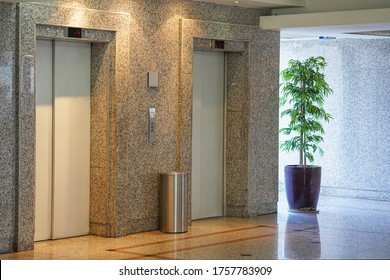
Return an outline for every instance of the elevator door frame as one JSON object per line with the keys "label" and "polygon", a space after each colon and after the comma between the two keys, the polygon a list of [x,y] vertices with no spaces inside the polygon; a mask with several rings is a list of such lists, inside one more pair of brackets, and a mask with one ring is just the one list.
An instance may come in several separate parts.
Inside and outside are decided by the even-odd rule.
{"label": "elevator door frame", "polygon": [[[227,109],[227,103],[226,105],[227,99],[227,53],[222,51],[213,51],[209,50],[205,51],[201,50],[194,50],[192,54],[194,56],[195,52],[218,53],[223,53],[224,57],[224,82],[223,89],[224,87],[223,94],[223,109],[222,107],[223,113],[223,149],[222,154],[223,152],[222,165],[222,195],[222,217],[226,216],[226,133],[227,125],[226,127]],[[193,105],[194,98],[192,94],[191,100],[192,107]],[[193,185],[191,181],[191,192],[193,192]],[[191,220],[194,220],[192,213],[191,209]],[[193,129],[193,120],[191,126],[191,132]],[[193,158],[191,161],[191,167],[193,164]],[[193,207],[193,202],[190,203],[191,207]],[[191,114],[193,118],[193,113],[191,113]],[[194,140],[191,138],[191,142]],[[192,146],[191,151],[192,153]]]}
{"label": "elevator door frame", "polygon": [[[21,3],[18,8],[23,24],[18,27],[20,50],[16,53],[17,81],[16,85],[18,114],[16,119],[18,135],[16,153],[16,202],[15,234],[13,237],[14,251],[34,250],[34,227],[35,171],[35,83],[34,77],[35,67],[35,43],[37,39],[57,40],[68,40],[68,27],[82,28],[82,36],[79,40],[92,43],[92,80],[93,88],[91,92],[92,98],[92,117],[94,121],[92,130],[93,134],[91,151],[93,167],[91,179],[91,215],[90,234],[105,237],[115,237],[123,234],[125,227],[116,220],[117,202],[114,198],[117,187],[114,169],[117,161],[115,136],[117,132],[116,123],[118,118],[117,113],[117,97],[120,92],[129,92],[130,88],[127,77],[130,72],[130,48],[120,47],[131,45],[129,30],[131,23],[131,17],[129,13],[110,12],[97,10],[83,9],[79,7],[37,3]],[[82,21],[71,15],[83,13]]]}

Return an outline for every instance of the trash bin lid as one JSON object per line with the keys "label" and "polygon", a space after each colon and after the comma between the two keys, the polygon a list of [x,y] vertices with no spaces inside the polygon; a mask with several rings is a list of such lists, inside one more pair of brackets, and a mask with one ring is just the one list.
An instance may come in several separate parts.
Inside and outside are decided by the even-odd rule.
{"label": "trash bin lid", "polygon": [[166,173],[161,173],[161,175],[173,176],[178,175],[184,175],[187,173],[183,172],[164,172]]}

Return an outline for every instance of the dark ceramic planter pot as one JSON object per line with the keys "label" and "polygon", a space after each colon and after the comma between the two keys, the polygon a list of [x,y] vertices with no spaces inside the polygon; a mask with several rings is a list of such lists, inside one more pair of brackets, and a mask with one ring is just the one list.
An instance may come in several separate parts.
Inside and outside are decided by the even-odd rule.
{"label": "dark ceramic planter pot", "polygon": [[321,178],[321,167],[317,166],[306,166],[306,167],[294,165],[289,165],[284,167],[285,175],[285,184],[288,203],[290,211],[309,212],[316,212],[320,192]]}

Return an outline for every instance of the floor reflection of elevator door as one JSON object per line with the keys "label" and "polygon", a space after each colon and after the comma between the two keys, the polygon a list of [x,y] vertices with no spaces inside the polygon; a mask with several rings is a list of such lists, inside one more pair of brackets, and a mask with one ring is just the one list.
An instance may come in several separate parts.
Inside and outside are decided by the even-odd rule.
{"label": "floor reflection of elevator door", "polygon": [[223,192],[224,188],[223,184],[224,148],[224,78],[225,74],[224,65],[224,54],[216,52],[194,52],[193,61],[193,116],[192,139],[192,219],[197,219],[210,217],[223,216]]}
{"label": "floor reflection of elevator door", "polygon": [[39,41],[37,43],[36,70],[36,190],[35,223],[35,241],[42,240],[63,238],[84,235],[89,233],[90,146],[90,65],[91,47],[89,43],[50,41]]}

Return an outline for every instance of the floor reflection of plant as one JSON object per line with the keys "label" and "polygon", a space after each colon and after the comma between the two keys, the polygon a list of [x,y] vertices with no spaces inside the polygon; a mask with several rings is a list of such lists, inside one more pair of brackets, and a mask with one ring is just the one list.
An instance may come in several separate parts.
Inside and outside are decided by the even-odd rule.
{"label": "floor reflection of plant", "polygon": [[288,259],[321,259],[321,244],[319,226],[317,216],[317,214],[297,213],[289,213],[286,225],[285,233],[284,248],[284,257]]}

